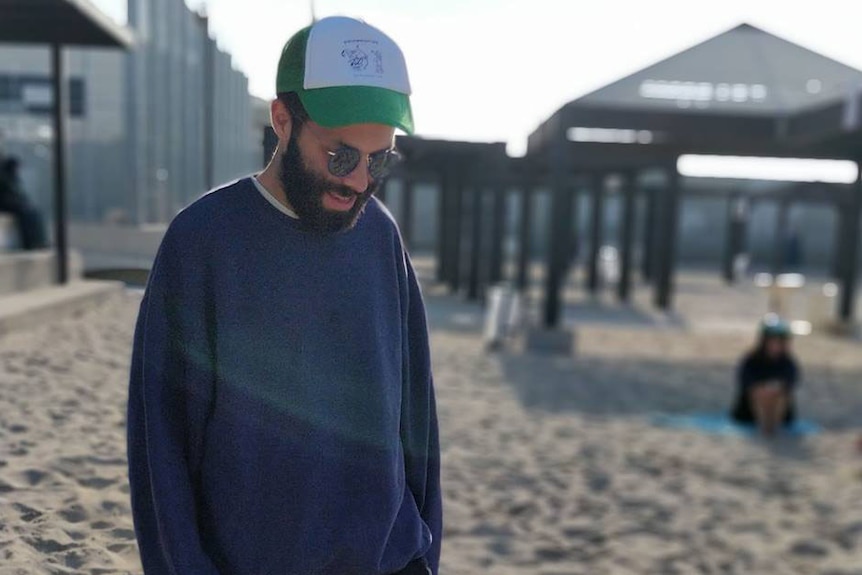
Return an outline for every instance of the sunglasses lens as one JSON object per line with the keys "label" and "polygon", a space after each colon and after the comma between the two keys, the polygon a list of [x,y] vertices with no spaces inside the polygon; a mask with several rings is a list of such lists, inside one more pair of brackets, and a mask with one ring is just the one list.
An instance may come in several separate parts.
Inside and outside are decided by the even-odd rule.
{"label": "sunglasses lens", "polygon": [[330,172],[337,177],[346,177],[355,169],[360,159],[360,154],[358,150],[350,148],[344,147],[338,150],[330,157],[328,167]]}
{"label": "sunglasses lens", "polygon": [[397,157],[396,153],[391,150],[386,150],[373,155],[370,157],[369,166],[369,174],[374,179],[378,179],[386,176],[389,172],[394,164]]}

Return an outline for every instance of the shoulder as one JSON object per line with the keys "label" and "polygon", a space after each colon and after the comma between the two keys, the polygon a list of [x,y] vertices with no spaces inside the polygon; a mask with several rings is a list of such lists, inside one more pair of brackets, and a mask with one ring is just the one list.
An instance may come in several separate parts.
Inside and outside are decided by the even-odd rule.
{"label": "shoulder", "polygon": [[398,226],[395,218],[384,203],[380,199],[373,195],[366,205],[366,215],[376,222],[378,225],[382,225],[390,228],[394,230],[398,230]]}
{"label": "shoulder", "polygon": [[166,233],[166,241],[181,241],[187,245],[197,243],[209,237],[219,229],[223,229],[229,218],[235,214],[244,212],[243,203],[248,202],[254,189],[250,178],[243,178],[214,189],[208,191],[179,212],[171,222]]}
{"label": "shoulder", "polygon": [[381,234],[395,238],[400,246],[404,244],[401,240],[401,233],[395,218],[386,206],[376,197],[372,197],[366,204],[365,211],[362,217],[364,221],[363,225],[368,226],[371,231],[376,235]]}

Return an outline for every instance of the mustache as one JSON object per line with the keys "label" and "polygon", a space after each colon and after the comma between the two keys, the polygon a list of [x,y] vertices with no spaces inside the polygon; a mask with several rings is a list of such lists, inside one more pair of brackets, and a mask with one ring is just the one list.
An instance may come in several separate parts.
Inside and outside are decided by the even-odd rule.
{"label": "mustache", "polygon": [[358,199],[373,195],[378,186],[376,185],[370,185],[363,192],[357,192],[349,187],[343,186],[333,187],[330,192],[335,194],[344,199],[349,199],[355,197]]}

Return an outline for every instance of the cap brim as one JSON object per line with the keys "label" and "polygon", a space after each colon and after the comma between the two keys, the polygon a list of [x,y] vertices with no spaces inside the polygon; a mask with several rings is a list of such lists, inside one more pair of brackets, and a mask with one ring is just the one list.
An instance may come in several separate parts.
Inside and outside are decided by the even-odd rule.
{"label": "cap brim", "polygon": [[414,131],[412,112],[408,95],[384,88],[363,86],[350,86],[302,90],[298,94],[311,119],[316,123],[326,128],[336,128],[351,125],[369,123],[388,125],[402,130],[409,135]]}

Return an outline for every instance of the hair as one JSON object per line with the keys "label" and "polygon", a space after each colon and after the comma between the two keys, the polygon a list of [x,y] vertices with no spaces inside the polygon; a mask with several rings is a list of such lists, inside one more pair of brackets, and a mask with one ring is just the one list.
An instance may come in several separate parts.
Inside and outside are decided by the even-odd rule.
{"label": "hair", "polygon": [[304,123],[310,119],[308,113],[305,108],[296,92],[281,92],[277,94],[277,98],[286,108],[290,114],[293,122],[293,129],[298,135]]}
{"label": "hair", "polygon": [[[768,342],[773,339],[782,341],[786,343],[792,339],[789,334],[785,334],[769,333],[763,330],[759,334],[756,344],[749,354],[759,361],[769,361],[766,350]],[[785,350],[785,356],[790,356],[789,351]]]}

